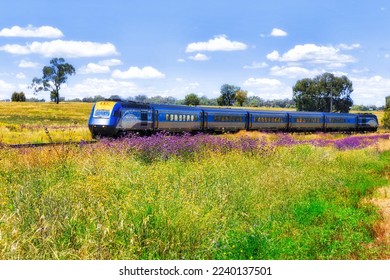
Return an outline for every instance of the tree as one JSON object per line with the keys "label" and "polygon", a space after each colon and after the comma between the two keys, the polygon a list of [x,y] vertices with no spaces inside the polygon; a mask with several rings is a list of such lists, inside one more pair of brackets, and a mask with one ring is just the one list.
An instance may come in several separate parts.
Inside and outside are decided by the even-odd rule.
{"label": "tree", "polygon": [[236,100],[239,104],[242,107],[244,103],[245,103],[247,99],[248,93],[246,90],[241,90],[241,89],[237,91],[236,90],[236,94],[235,96]]}
{"label": "tree", "polygon": [[383,123],[385,128],[390,128],[390,96],[387,96],[386,98],[385,111],[383,119]]}
{"label": "tree", "polygon": [[64,58],[54,58],[50,60],[50,66],[44,66],[42,70],[43,74],[42,78],[34,78],[31,87],[34,89],[35,93],[42,91],[50,91],[52,101],[53,100],[58,104],[60,100],[59,92],[62,84],[66,83],[67,79],[69,75],[74,75],[76,72],[74,67],[70,64],[65,62]]}
{"label": "tree", "polygon": [[313,111],[336,112],[349,112],[350,108],[353,104],[353,102],[350,96],[353,91],[352,82],[345,76],[337,77],[330,73],[324,73],[324,74],[317,76],[313,79],[306,78],[301,80],[298,80],[293,88],[293,99],[295,102],[298,111]]}
{"label": "tree", "polygon": [[200,104],[200,99],[195,93],[191,93],[185,96],[184,104],[187,105],[191,105],[196,106]]}
{"label": "tree", "polygon": [[11,97],[12,102],[25,102],[26,100],[26,96],[25,96],[24,92],[14,92]]}
{"label": "tree", "polygon": [[223,84],[225,85],[222,85],[220,90],[221,94],[219,98],[217,99],[218,105],[223,106],[232,106],[234,103],[236,99],[236,92],[241,89],[240,88],[236,86],[227,84]]}

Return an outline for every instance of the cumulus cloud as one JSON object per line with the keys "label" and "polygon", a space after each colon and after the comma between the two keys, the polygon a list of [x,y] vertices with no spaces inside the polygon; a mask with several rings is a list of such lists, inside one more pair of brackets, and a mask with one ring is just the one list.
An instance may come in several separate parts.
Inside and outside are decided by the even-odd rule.
{"label": "cumulus cloud", "polygon": [[291,98],[292,95],[291,86],[285,85],[280,81],[276,79],[266,78],[253,78],[253,77],[246,80],[243,84],[249,92],[251,96],[252,95],[260,96],[262,98],[266,100],[277,99]]}
{"label": "cumulus cloud", "polygon": [[389,95],[390,79],[377,75],[378,76],[366,77],[352,77],[349,79],[353,82],[354,91],[351,97],[354,101],[354,104],[370,104],[374,105],[381,106],[385,104],[385,97]]}
{"label": "cumulus cloud", "polygon": [[16,73],[16,78],[19,79],[25,79],[26,77],[27,76],[23,73],[21,72],[17,74]]}
{"label": "cumulus cloud", "polygon": [[39,63],[32,62],[27,60],[21,60],[18,65],[21,68],[35,68],[39,66]]}
{"label": "cumulus cloud", "polygon": [[265,87],[277,87],[281,86],[282,83],[278,80],[277,79],[263,78],[249,78],[244,82],[244,86],[248,86]]}
{"label": "cumulus cloud", "polygon": [[143,68],[135,67],[131,67],[126,71],[115,70],[112,75],[112,77],[122,79],[147,79],[160,78],[164,78],[165,76],[166,75],[162,73],[153,67],[148,66]]}
{"label": "cumulus cloud", "polygon": [[89,63],[85,66],[81,67],[78,71],[79,74],[94,74],[107,73],[111,71],[110,67],[113,66],[121,65],[122,61],[118,59],[110,59],[108,60],[104,60],[100,61],[97,63]]}
{"label": "cumulus cloud", "polygon": [[0,100],[6,99],[10,99],[12,90],[15,90],[14,85],[8,83],[2,80],[0,80]]}
{"label": "cumulus cloud", "polygon": [[49,26],[33,27],[35,26],[29,25],[25,27],[14,26],[10,28],[3,28],[0,32],[0,37],[23,37],[44,38],[60,38],[64,36],[62,32],[62,31],[57,28]]}
{"label": "cumulus cloud", "polygon": [[212,51],[234,51],[243,50],[247,49],[247,45],[243,43],[236,41],[229,41],[226,35],[220,35],[206,42],[197,42],[188,44],[187,49],[186,47],[186,52]]}
{"label": "cumulus cloud", "polygon": [[315,77],[313,76],[319,75],[324,72],[327,72],[323,70],[309,70],[305,68],[296,66],[286,66],[282,67],[278,66],[275,66],[271,68],[270,74],[274,76],[278,76],[292,78]]}
{"label": "cumulus cloud", "polygon": [[258,69],[265,68],[269,66],[267,63],[263,62],[257,62],[253,61],[251,65],[246,65],[242,68],[247,69]]}
{"label": "cumulus cloud", "polygon": [[109,66],[101,65],[94,63],[88,63],[87,65],[79,69],[78,73],[83,74],[93,74],[102,73],[106,73],[110,72],[110,68]]}
{"label": "cumulus cloud", "polygon": [[53,40],[55,41],[39,42],[35,42],[24,45],[13,44],[9,44],[0,46],[0,51],[4,51],[9,53],[18,55],[37,54],[43,55],[45,57],[61,56],[74,58],[79,57],[94,57],[101,56],[116,55],[117,53],[116,49],[114,45],[110,43],[101,43],[85,41],[73,41]]}
{"label": "cumulus cloud", "polygon": [[275,28],[273,28],[271,33],[270,36],[279,37],[283,37],[288,35],[289,34],[285,31],[281,29]]}
{"label": "cumulus cloud", "polygon": [[199,53],[198,53],[194,56],[187,57],[189,58],[189,59],[197,61],[205,61],[209,60],[209,57],[203,54]]}
{"label": "cumulus cloud", "polygon": [[74,98],[81,98],[85,97],[90,96],[100,95],[108,97],[115,94],[121,96],[126,97],[134,93],[140,93],[137,87],[134,83],[126,81],[120,81],[113,79],[106,79],[88,78],[78,83],[71,87],[67,87],[63,89],[61,94],[67,98],[71,99]]}
{"label": "cumulus cloud", "polygon": [[332,46],[318,46],[314,44],[307,44],[303,45],[298,45],[284,54],[280,55],[278,51],[275,50],[267,55],[267,58],[272,61],[289,62],[306,62],[318,64],[331,64],[336,65],[340,67],[347,63],[355,62],[355,58],[349,55],[343,54],[341,52],[341,48],[337,48]]}
{"label": "cumulus cloud", "polygon": [[97,64],[104,66],[117,66],[122,64],[122,61],[118,59],[109,59],[107,60],[98,61],[100,62]]}

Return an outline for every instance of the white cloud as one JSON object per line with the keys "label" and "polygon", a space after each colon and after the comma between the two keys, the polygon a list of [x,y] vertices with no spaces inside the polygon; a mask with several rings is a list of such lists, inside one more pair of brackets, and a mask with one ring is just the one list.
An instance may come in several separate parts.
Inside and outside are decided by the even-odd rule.
{"label": "white cloud", "polygon": [[100,61],[97,63],[89,63],[85,66],[81,67],[78,71],[78,73],[83,74],[92,74],[107,73],[111,71],[110,66],[114,66],[121,65],[122,63],[122,61],[117,59],[110,59],[108,60],[104,60]]}
{"label": "white cloud", "polygon": [[189,58],[189,59],[197,61],[205,61],[209,60],[209,57],[203,54],[199,53],[198,53],[194,56],[187,57]]}
{"label": "white cloud", "polygon": [[385,78],[381,76],[374,76],[370,77],[350,78],[353,84],[354,91],[351,96],[354,101],[354,104],[361,104],[374,105],[381,106],[385,104],[385,97],[389,95],[390,82],[390,78]]}
{"label": "white cloud", "polygon": [[13,90],[15,90],[14,85],[8,83],[2,80],[0,80],[0,100],[9,99],[10,99],[11,95]]}
{"label": "white cloud", "polygon": [[247,69],[258,69],[265,68],[269,66],[267,63],[263,62],[257,62],[253,61],[251,65],[246,65],[242,68]]}
{"label": "white cloud", "polygon": [[346,50],[351,50],[356,49],[361,47],[360,44],[356,43],[354,44],[349,45],[345,44],[340,44],[337,46],[341,49]]}
{"label": "white cloud", "polygon": [[283,37],[288,35],[289,34],[285,31],[281,29],[275,28],[274,27],[270,35],[276,37]]}
{"label": "white cloud", "polygon": [[292,49],[282,55],[280,55],[278,51],[275,50],[267,55],[267,58],[272,61],[289,62],[306,62],[318,64],[331,64],[338,65],[339,67],[347,63],[355,62],[355,58],[349,55],[344,54],[340,53],[341,48],[337,48],[330,46],[318,46],[314,44],[306,44],[304,45],[297,45]]}
{"label": "white cloud", "polygon": [[0,51],[4,51],[9,53],[18,55],[37,54],[43,55],[45,57],[61,56],[70,57],[92,57],[101,56],[116,55],[117,53],[116,49],[114,45],[110,43],[101,43],[85,41],[73,41],[53,40],[55,41],[39,42],[34,42],[30,44],[22,45],[12,44],[8,44],[0,47]]}
{"label": "white cloud", "polygon": [[278,76],[292,78],[313,77],[327,71],[317,70],[309,70],[305,68],[296,66],[283,66],[285,67],[274,66],[273,68],[272,66],[270,73],[274,76]]}
{"label": "white cloud", "polygon": [[181,58],[176,61],[182,63],[186,62],[186,60]]}
{"label": "white cloud", "polygon": [[252,86],[259,87],[265,87],[269,88],[269,87],[273,88],[274,87],[278,87],[282,85],[282,84],[279,80],[275,79],[263,78],[249,78],[244,82],[244,86],[249,86],[254,87]]}
{"label": "white cloud", "polygon": [[123,64],[121,60],[117,59],[108,59],[110,60],[105,60],[99,61],[99,63],[98,64],[102,66],[110,66],[108,67],[113,66],[121,65]]}
{"label": "white cloud", "polygon": [[186,51],[187,52],[209,51],[234,51],[243,50],[247,49],[247,45],[243,43],[236,41],[232,41],[228,40],[226,35],[220,35],[206,42],[201,42],[191,43],[187,46]]}
{"label": "white cloud", "polygon": [[250,95],[255,95],[260,97],[266,100],[277,99],[292,98],[292,93],[291,86],[288,86],[276,79],[264,78],[248,78],[243,84],[248,91]]}
{"label": "white cloud", "polygon": [[166,75],[162,73],[153,67],[148,66],[143,68],[142,69],[138,67],[131,67],[126,71],[115,70],[112,75],[112,77],[122,79],[145,79],[162,78]]}
{"label": "white cloud", "polygon": [[71,87],[67,87],[62,89],[60,94],[68,99],[88,97],[92,97],[97,95],[101,95],[105,97],[108,97],[112,95],[118,95],[123,97],[127,97],[132,94],[136,93],[140,93],[137,87],[134,83],[126,81],[119,81],[112,79],[104,79],[88,78],[77,84]]}
{"label": "white cloud", "polygon": [[16,78],[19,79],[25,79],[26,77],[27,76],[23,73],[21,72],[17,74],[16,73]]}
{"label": "white cloud", "polygon": [[57,28],[49,26],[33,27],[35,26],[29,25],[25,27],[14,26],[10,28],[3,28],[0,32],[0,37],[24,37],[45,38],[59,38],[64,36],[62,32]]}
{"label": "white cloud", "polygon": [[35,68],[39,66],[39,63],[32,62],[27,60],[21,60],[18,65],[21,68]]}
{"label": "white cloud", "polygon": [[83,74],[91,74],[106,73],[110,72],[110,67],[108,66],[101,65],[94,63],[89,63],[84,67],[83,67],[78,70],[78,73]]}

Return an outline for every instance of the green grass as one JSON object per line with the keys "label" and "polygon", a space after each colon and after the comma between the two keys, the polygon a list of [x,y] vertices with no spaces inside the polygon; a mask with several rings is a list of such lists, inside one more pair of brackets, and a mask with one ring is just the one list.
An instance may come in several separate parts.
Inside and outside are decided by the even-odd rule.
{"label": "green grass", "polygon": [[379,217],[373,206],[362,203],[363,198],[367,197],[379,186],[387,183],[380,173],[390,161],[390,152],[380,154],[373,149],[344,151],[338,151],[332,148],[316,148],[311,146],[281,147],[268,156],[250,155],[237,151],[222,155],[206,151],[194,159],[184,161],[176,158],[145,164],[132,155],[97,146],[87,147],[67,147],[15,150],[1,149],[0,156],[2,163],[0,170],[0,259],[356,259],[378,258],[381,254],[390,253],[369,245],[374,241],[373,225]]}
{"label": "green grass", "polygon": [[[256,155],[235,151],[222,154],[207,151],[185,160],[173,157],[165,161],[159,159],[145,164],[139,155],[113,149],[102,144],[84,147],[60,146],[35,149],[0,149],[0,259],[380,259],[390,255],[390,248],[375,244],[374,224],[380,219],[377,208],[365,202],[376,189],[389,183],[382,174],[390,163],[389,145],[383,142],[379,146],[362,150],[341,151],[330,147],[321,148],[305,145],[290,147],[279,147],[266,155]],[[78,103],[0,103],[0,143],[48,142],[47,128],[53,141],[90,140],[87,123],[92,104]],[[300,140],[322,137],[334,139],[341,135],[301,135],[292,136]],[[277,135],[252,133],[253,137],[264,137],[271,143]],[[237,137],[245,133],[223,137]]]}

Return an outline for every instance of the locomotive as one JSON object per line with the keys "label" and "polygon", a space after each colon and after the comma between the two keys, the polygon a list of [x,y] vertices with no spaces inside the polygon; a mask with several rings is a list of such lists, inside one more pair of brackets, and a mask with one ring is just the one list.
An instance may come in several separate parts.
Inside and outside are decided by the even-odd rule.
{"label": "locomotive", "polygon": [[328,132],[373,132],[378,130],[378,118],[373,114],[360,114],[313,112],[279,111],[268,111],[232,108],[216,108],[192,106],[153,104],[109,100],[97,102],[93,107],[88,123],[89,128],[94,138],[102,136],[113,137],[130,132],[145,134],[159,131],[176,132],[235,132],[241,130],[275,131],[294,132],[313,132],[317,131]]}

